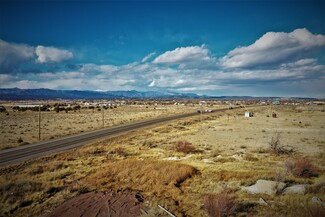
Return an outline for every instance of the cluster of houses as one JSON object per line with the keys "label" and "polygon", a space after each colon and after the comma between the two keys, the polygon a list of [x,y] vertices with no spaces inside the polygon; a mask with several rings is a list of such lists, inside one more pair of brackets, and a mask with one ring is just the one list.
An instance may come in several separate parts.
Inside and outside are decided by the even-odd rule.
{"label": "cluster of houses", "polygon": [[[295,105],[293,106],[302,105],[325,105],[325,100],[314,100],[292,99],[275,99],[264,99],[266,100],[258,99],[229,100],[223,99],[205,99],[203,102],[202,99],[125,99],[103,100],[92,100],[88,101],[84,100],[65,100],[54,102],[56,101],[44,101],[37,104],[34,102],[11,102],[10,109],[21,111],[29,110],[38,111],[39,106],[42,111],[58,110],[58,108],[68,110],[72,110],[102,108],[109,108],[113,109],[121,106],[140,105],[148,107],[151,106],[158,107],[162,107],[170,105],[185,106],[200,108],[204,107],[209,112],[211,107],[219,105],[224,105],[229,108],[240,107],[245,107],[249,105]],[[0,101],[0,111],[8,110],[8,106],[3,106]],[[249,117],[253,116],[253,114],[245,114],[245,116]]]}

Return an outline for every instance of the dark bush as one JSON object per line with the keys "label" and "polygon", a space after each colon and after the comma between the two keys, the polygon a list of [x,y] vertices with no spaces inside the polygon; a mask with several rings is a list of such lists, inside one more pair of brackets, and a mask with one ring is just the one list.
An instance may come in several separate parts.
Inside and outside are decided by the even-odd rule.
{"label": "dark bush", "polygon": [[186,154],[191,153],[197,152],[197,151],[193,145],[192,144],[192,143],[185,141],[178,141],[175,146],[176,151],[178,152],[182,152]]}
{"label": "dark bush", "polygon": [[285,160],[284,164],[288,172],[291,172],[294,176],[308,178],[313,177],[317,177],[318,175],[318,170],[307,157],[302,157],[304,158],[299,158],[292,160]]}

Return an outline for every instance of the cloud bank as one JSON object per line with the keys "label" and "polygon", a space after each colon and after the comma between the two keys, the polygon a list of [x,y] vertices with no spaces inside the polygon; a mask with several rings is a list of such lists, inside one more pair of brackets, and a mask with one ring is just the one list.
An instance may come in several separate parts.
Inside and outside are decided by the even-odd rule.
{"label": "cloud bank", "polygon": [[[122,65],[83,63],[76,63],[68,67],[38,72],[32,72],[9,74],[3,69],[13,67],[12,63],[23,64],[27,61],[33,61],[37,66],[46,63],[54,63],[58,64],[62,61],[73,58],[73,53],[67,50],[40,46],[34,47],[22,44],[16,44],[0,41],[0,46],[7,48],[0,55],[0,87],[43,88],[61,89],[120,90],[134,90],[146,91],[150,90],[188,92],[213,95],[293,96],[320,97],[325,97],[325,66],[319,59],[317,51],[324,51],[325,41],[325,35],[313,34],[306,29],[297,29],[289,33],[279,32],[268,32],[252,44],[247,46],[238,47],[228,52],[225,56],[215,57],[212,51],[208,49],[208,45],[200,45],[176,48],[160,54],[150,53],[137,61]],[[4,61],[9,58],[12,64]]]}
{"label": "cloud bank", "polygon": [[291,60],[296,60],[303,57],[308,55],[312,52],[322,47],[324,47],[325,43],[325,35],[315,35],[309,32],[307,29],[303,28],[304,29],[297,29],[292,32],[288,33],[280,32],[269,32],[264,35],[260,38],[253,44],[248,46],[240,47],[236,48],[230,52],[220,60],[221,66],[228,68],[248,68],[253,67],[264,66],[270,64],[279,64],[284,63]]}
{"label": "cloud bank", "polygon": [[68,51],[69,50],[64,50],[53,47],[45,47],[40,45],[36,47],[35,52],[37,56],[36,62],[40,63],[59,62],[72,58],[73,56],[72,52]]}
{"label": "cloud bank", "polygon": [[63,61],[68,59],[73,58],[73,54],[70,51],[53,47],[48,47],[39,45],[35,47],[28,45],[24,44],[10,43],[0,39],[0,73],[12,73],[19,72],[19,68],[26,63],[32,64],[34,63],[38,63],[42,64],[47,63],[55,63]]}
{"label": "cloud bank", "polygon": [[19,65],[24,63],[30,60],[34,57],[34,48],[28,45],[24,44],[9,43],[0,39],[0,73],[9,73],[14,69],[16,69]]}
{"label": "cloud bank", "polygon": [[211,52],[203,45],[201,46],[197,46],[181,47],[175,49],[171,51],[167,51],[154,59],[152,63],[160,64],[173,65],[177,65],[181,68],[200,68],[209,66],[214,65],[216,64],[215,59],[211,56]]}

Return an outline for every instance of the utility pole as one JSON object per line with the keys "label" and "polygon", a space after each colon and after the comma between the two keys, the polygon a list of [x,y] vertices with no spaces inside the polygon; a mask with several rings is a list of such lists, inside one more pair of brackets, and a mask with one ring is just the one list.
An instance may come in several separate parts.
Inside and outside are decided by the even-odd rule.
{"label": "utility pole", "polygon": [[105,115],[104,112],[104,106],[102,106],[102,124],[104,129],[105,124],[104,119],[105,119],[104,116]]}
{"label": "utility pole", "polygon": [[38,120],[38,139],[40,142],[41,138],[41,108],[39,104]]}
{"label": "utility pole", "polygon": [[202,114],[203,112],[202,107],[202,103],[201,106],[201,110],[200,108],[201,113],[200,117],[201,127],[202,125]]}

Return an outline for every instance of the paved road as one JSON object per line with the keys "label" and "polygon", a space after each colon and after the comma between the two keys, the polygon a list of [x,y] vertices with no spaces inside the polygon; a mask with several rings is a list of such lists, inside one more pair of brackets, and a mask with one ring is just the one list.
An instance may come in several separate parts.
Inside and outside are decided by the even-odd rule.
{"label": "paved road", "polygon": [[[0,151],[0,166],[4,166],[9,164],[18,162],[42,156],[52,153],[82,146],[91,142],[107,136],[112,136],[146,127],[164,122],[196,115],[200,115],[197,111],[192,113],[190,113],[160,118],[152,119],[148,120],[125,125],[102,129],[94,131],[81,133],[60,138],[41,142],[30,145],[23,146],[6,150]],[[219,110],[214,110],[214,112],[220,112],[228,109],[217,109]]]}

